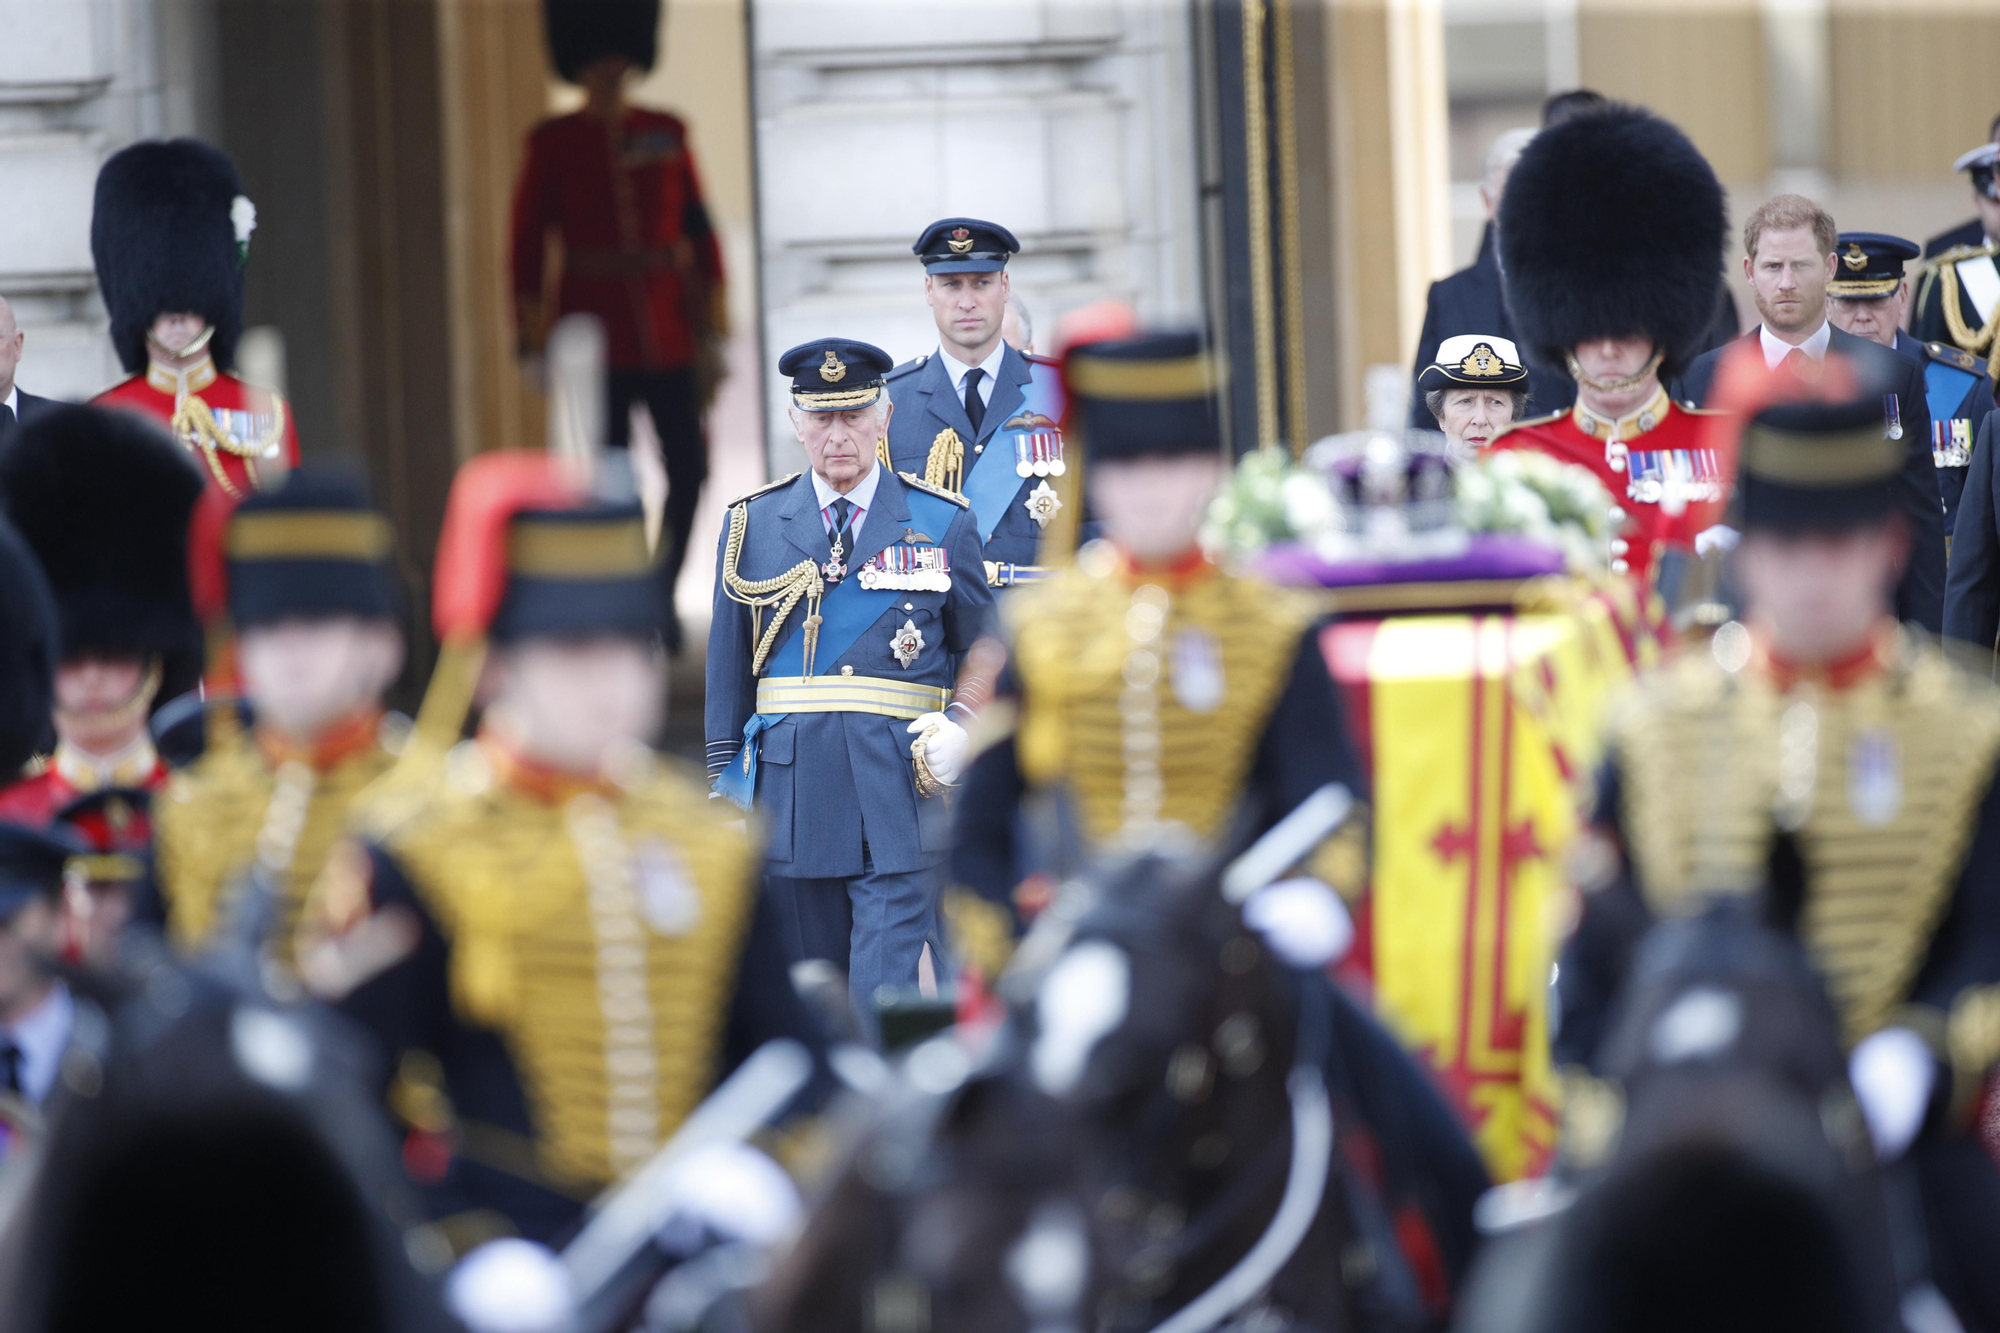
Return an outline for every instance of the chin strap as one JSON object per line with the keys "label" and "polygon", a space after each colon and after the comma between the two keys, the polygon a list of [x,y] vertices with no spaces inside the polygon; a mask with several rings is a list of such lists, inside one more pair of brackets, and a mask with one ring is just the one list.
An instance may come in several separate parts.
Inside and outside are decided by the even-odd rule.
{"label": "chin strap", "polygon": [[1573,353],[1566,358],[1568,371],[1578,384],[1597,393],[1616,393],[1628,391],[1639,387],[1657,373],[1663,361],[1664,354],[1662,350],[1656,349],[1642,368],[1630,376],[1615,380],[1601,381],[1593,378],[1584,371]]}

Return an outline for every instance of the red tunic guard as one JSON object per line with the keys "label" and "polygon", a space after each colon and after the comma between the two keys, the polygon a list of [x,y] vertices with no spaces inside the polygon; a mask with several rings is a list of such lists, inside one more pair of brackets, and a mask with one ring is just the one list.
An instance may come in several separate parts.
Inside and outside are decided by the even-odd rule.
{"label": "red tunic guard", "polygon": [[195,455],[211,485],[236,499],[262,487],[264,474],[297,466],[300,451],[288,405],[281,397],[252,389],[237,377],[219,372],[212,359],[205,358],[183,373],[155,364],[105,390],[92,400],[95,405],[133,409],[165,424],[183,446]]}
{"label": "red tunic guard", "polygon": [[1644,583],[1660,550],[1670,545],[1692,549],[1695,535],[1716,522],[1730,482],[1706,440],[1705,412],[1676,405],[1663,388],[1643,407],[1615,422],[1591,411],[1580,402],[1564,412],[1515,424],[1492,442],[1493,450],[1531,450],[1589,468],[1611,494],[1622,524],[1614,519],[1614,528],[1626,549],[1612,548],[1632,575]]}
{"label": "red tunic guard", "polygon": [[525,343],[539,345],[544,296],[546,241],[552,232],[561,240],[560,283],[555,314],[590,313],[603,322],[611,370],[663,370],[695,365],[703,335],[717,324],[710,302],[722,290],[722,264],[681,120],[669,114],[627,106],[616,124],[587,110],[548,120],[532,130],[514,202],[512,228],[513,287]]}

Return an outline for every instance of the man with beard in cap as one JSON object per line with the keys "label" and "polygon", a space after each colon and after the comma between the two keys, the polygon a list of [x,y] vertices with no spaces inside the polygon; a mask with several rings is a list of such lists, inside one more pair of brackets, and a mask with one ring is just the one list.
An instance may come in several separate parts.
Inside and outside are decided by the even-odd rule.
{"label": "man with beard in cap", "polygon": [[210,740],[202,757],[170,780],[156,808],[159,882],[172,935],[184,947],[201,943],[243,907],[239,893],[270,892],[269,939],[289,943],[304,899],[344,830],[353,798],[389,768],[405,730],[384,713],[380,697],[402,667],[403,645],[391,575],[392,535],[387,518],[372,507],[359,480],[342,471],[307,468],[234,507],[210,490],[198,515],[191,550],[199,607],[224,651],[232,627],[237,674],[255,720],[254,734],[244,735],[230,707],[209,710]]}
{"label": "man with beard in cap", "polygon": [[91,248],[100,288],[111,317],[111,339],[129,378],[102,392],[93,403],[140,412],[163,423],[200,464],[210,483],[233,498],[248,494],[298,462],[298,445],[288,407],[282,397],[246,384],[231,373],[242,328],[243,269],[256,216],[227,154],[201,140],[183,138],[137,142],[110,157],[98,174],[91,228]]}
{"label": "man with beard in cap", "polygon": [[60,629],[53,716],[57,744],[40,770],[0,792],[0,817],[40,828],[88,793],[114,790],[122,795],[106,813],[124,845],[143,844],[147,801],[166,781],[167,768],[155,748],[147,724],[155,703],[194,686],[200,665],[200,640],[189,600],[185,553],[189,517],[203,485],[193,466],[152,423],[95,408],[63,406],[20,428],[0,464],[0,493],[7,515],[37,556],[53,590]]}
{"label": "man with beard in cap", "polygon": [[[359,806],[362,842],[341,844],[304,912],[298,959],[305,984],[374,1032],[395,1072],[389,1105],[409,1130],[404,1159],[426,1192],[426,1208],[459,1252],[508,1229],[545,1244],[569,1232],[591,1198],[650,1159],[712,1087],[767,1040],[788,1036],[818,1047],[816,1031],[791,987],[774,921],[759,899],[757,857],[740,821],[699,780],[648,749],[664,695],[660,586],[638,503],[610,504],[579,493],[546,453],[489,453],[460,469],[448,501],[434,581],[434,623],[444,650],[401,762]],[[487,701],[475,739],[457,743],[483,665]]]}
{"label": "man with beard in cap", "polygon": [[[682,566],[708,464],[702,413],[720,377],[727,320],[721,250],[705,203],[685,125],[677,117],[626,102],[627,80],[652,68],[657,54],[659,0],[544,0],[550,57],[560,78],[584,90],[583,108],[542,122],[531,132],[513,204],[511,270],[520,354],[540,356],[555,318],[579,312],[595,316],[604,328],[609,375],[606,424],[612,448],[627,447],[631,407],[644,403],[659,439],[669,487],[664,509],[662,577],[670,597]],[[560,236],[562,257],[558,282],[545,271],[545,251],[550,234]],[[669,604],[668,645],[678,649],[678,628]]]}
{"label": "man with beard in cap", "polygon": [[1534,450],[1590,469],[1613,496],[1612,569],[1646,582],[1663,548],[1688,548],[1721,499],[1728,480],[1700,446],[1700,415],[1672,401],[1665,386],[1700,353],[1714,316],[1726,219],[1722,189],[1708,163],[1677,128],[1641,109],[1615,105],[1552,125],[1535,136],[1517,160],[1501,203],[1499,243],[1518,340],[1531,361],[1567,369],[1578,386],[1573,408],[1517,424],[1494,440],[1493,450]]}
{"label": "man with beard in cap", "polygon": [[1850,1052],[1850,1077],[1880,1159],[1907,1163],[1923,1197],[1933,1275],[1969,1329],[2000,1325],[2000,1279],[1987,1252],[2000,1227],[2000,1176],[1969,1131],[2000,1043],[2000,695],[1895,621],[1891,598],[1910,530],[1892,486],[1908,451],[1881,431],[1882,380],[1868,378],[1872,367],[1833,352],[1816,372],[1766,367],[1755,345],[1738,350],[1718,375],[1717,402],[1742,405],[1716,424],[1715,447],[1739,454],[1741,537],[1735,560],[1746,598],[1744,621],[1723,625],[1706,651],[1690,652],[1641,681],[1613,712],[1593,831],[1575,856],[1581,908],[1558,973],[1557,1063],[1597,1074],[1610,1015],[1638,938],[1652,920],[1695,914],[1713,897],[1750,895],[1769,885],[1764,917],[1798,932],[1829,988]]}

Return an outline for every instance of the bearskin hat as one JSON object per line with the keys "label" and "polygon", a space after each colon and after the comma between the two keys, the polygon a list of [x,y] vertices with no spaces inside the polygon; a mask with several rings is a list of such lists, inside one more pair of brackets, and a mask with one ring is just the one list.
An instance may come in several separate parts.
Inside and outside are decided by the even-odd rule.
{"label": "bearskin hat", "polygon": [[0,518],[0,785],[14,780],[34,754],[47,751],[51,742],[52,680],[57,648],[56,618],[50,591],[36,556],[7,521]]}
{"label": "bearskin hat", "polygon": [[132,413],[65,405],[19,427],[0,463],[0,499],[7,516],[38,558],[54,595],[61,658],[93,654],[164,658],[170,680],[191,660],[197,673],[202,644],[190,601],[186,559],[188,524],[204,483],[188,456],[153,423]]}
{"label": "bearskin hat", "polygon": [[1674,375],[1702,351],[1703,336],[1714,318],[1727,225],[1724,192],[1708,162],[1677,127],[1641,109],[1619,105],[1545,128],[1527,145],[1508,178],[1499,213],[1499,245],[1508,306],[1524,351],[1543,364],[1563,369],[1575,344],[1597,337],[1649,336],[1663,354],[1662,377]]}
{"label": "bearskin hat", "polygon": [[621,56],[641,71],[651,70],[657,58],[657,34],[661,13],[660,0],[544,0],[543,6],[550,57],[560,78],[576,84],[585,68],[606,56]]}
{"label": "bearskin hat", "polygon": [[235,215],[243,189],[234,164],[220,149],[194,138],[140,141],[111,156],[97,175],[90,242],[99,284],[111,318],[111,337],[125,370],[135,374],[147,367],[146,332],[161,313],[200,313],[215,330],[208,348],[218,367],[230,371],[242,326],[242,252]]}

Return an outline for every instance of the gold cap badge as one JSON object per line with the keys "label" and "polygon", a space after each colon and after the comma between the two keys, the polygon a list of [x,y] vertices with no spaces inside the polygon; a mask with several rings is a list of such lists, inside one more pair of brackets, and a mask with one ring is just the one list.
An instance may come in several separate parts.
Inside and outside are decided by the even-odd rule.
{"label": "gold cap badge", "polygon": [[843,379],[847,372],[846,366],[838,359],[834,350],[828,349],[825,353],[825,361],[819,369],[820,378],[829,383],[836,383]]}
{"label": "gold cap badge", "polygon": [[1497,377],[1505,373],[1506,367],[1487,343],[1478,343],[1460,364],[1460,370],[1466,375],[1480,378]]}
{"label": "gold cap badge", "polygon": [[1868,257],[1858,243],[1850,242],[1850,249],[1842,258],[1842,262],[1848,270],[1858,272],[1866,268],[1868,264]]}
{"label": "gold cap badge", "polygon": [[973,244],[973,240],[968,228],[958,227],[951,231],[948,246],[952,253],[963,254],[971,251]]}

